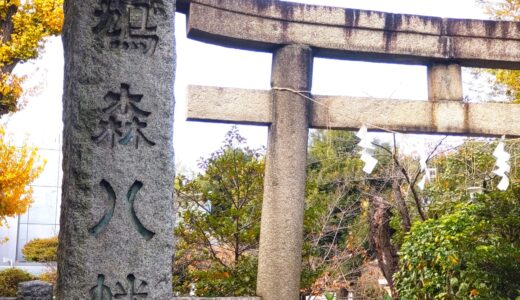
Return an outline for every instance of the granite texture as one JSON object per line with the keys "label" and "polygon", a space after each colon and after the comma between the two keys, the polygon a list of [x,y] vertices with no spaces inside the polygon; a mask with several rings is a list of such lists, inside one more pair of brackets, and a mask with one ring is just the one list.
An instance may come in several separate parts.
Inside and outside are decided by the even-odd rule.
{"label": "granite texture", "polygon": [[428,95],[428,100],[433,101],[444,100],[459,101],[463,101],[463,87],[461,66],[455,63],[449,64],[434,64],[427,66]]}
{"label": "granite texture", "polygon": [[[257,286],[257,295],[265,300],[292,299],[299,299],[299,294],[301,263],[301,251],[303,240],[303,220],[305,192],[307,150],[308,134],[308,114],[310,101],[297,93],[286,90],[274,90],[272,94],[272,122],[269,128],[264,183],[264,191],[262,207]],[[288,45],[277,50],[273,56],[273,65],[271,77],[271,84],[273,88],[290,89],[296,91],[311,91],[313,59],[311,48],[301,45]]]}
{"label": "granite texture", "polygon": [[91,299],[168,299],[172,298],[171,277],[171,264],[173,253],[173,194],[174,162],[172,141],[174,96],[173,87],[175,63],[174,38],[174,23],[175,1],[105,0],[65,0],[65,19],[62,36],[65,56],[65,75],[63,101],[64,140],[63,151],[63,187],[59,238],[57,298],[62,300]]}
{"label": "granite texture", "polygon": [[22,282],[18,284],[17,300],[53,300],[53,288],[52,284],[42,281],[36,280],[34,281]]}
{"label": "granite texture", "polygon": [[269,0],[262,1],[252,0],[185,0],[181,10],[189,14],[188,25],[188,36],[195,39],[229,47],[272,52],[281,45],[296,44],[304,44],[312,47],[316,56],[321,57],[380,62],[419,64],[429,65],[432,60],[448,63],[455,61],[462,66],[511,69],[520,68],[520,27],[519,22],[479,20],[453,19],[340,8]]}
{"label": "granite texture", "polygon": [[[520,105],[509,103],[466,103],[459,101],[445,100],[425,101],[374,98],[345,96],[335,96],[313,95],[314,102],[309,114],[310,128],[357,130],[361,124],[369,124],[405,133],[437,133],[476,136],[520,136],[520,124],[515,120],[520,113]],[[191,120],[209,122],[226,120],[230,123],[241,124],[270,124],[272,119],[272,91],[264,90],[249,90],[245,89],[190,86],[188,96],[188,112],[187,117]],[[236,107],[242,108],[237,111]]]}

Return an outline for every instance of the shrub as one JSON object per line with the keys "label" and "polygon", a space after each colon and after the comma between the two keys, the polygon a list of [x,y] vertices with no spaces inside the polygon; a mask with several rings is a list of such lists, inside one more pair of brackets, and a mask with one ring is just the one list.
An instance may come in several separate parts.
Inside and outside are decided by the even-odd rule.
{"label": "shrub", "polygon": [[478,197],[475,204],[457,206],[455,212],[419,223],[414,224],[411,230],[405,237],[400,253],[400,270],[393,277],[401,299],[491,299],[495,300],[520,299],[520,283],[518,279],[520,272],[520,209],[520,186],[514,186],[505,192],[488,192]]}
{"label": "shrub", "polygon": [[9,268],[0,272],[0,296],[7,297],[16,297],[17,289],[20,282],[30,281],[35,279],[35,277],[29,273],[23,270],[15,268]]}
{"label": "shrub", "polygon": [[56,286],[57,278],[57,270],[50,270],[52,271],[45,272],[39,275],[38,279],[42,281],[44,281],[53,284],[53,286]]}
{"label": "shrub", "polygon": [[30,241],[26,244],[22,250],[22,252],[26,260],[32,262],[52,262],[57,260],[57,255],[58,237],[51,237],[53,238],[38,239],[34,239]]}

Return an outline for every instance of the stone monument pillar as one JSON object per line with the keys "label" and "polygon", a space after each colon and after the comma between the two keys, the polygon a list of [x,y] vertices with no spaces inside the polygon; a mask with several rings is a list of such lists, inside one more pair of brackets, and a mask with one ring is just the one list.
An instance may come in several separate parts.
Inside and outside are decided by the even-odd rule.
{"label": "stone monument pillar", "polygon": [[175,62],[174,41],[174,23],[175,1],[151,0],[65,0],[63,38],[65,54],[64,108],[63,185],[59,243],[57,297],[64,300],[87,299],[97,300],[112,299],[171,299],[171,263],[173,252],[173,193],[174,163],[172,138],[173,132],[173,89]]}

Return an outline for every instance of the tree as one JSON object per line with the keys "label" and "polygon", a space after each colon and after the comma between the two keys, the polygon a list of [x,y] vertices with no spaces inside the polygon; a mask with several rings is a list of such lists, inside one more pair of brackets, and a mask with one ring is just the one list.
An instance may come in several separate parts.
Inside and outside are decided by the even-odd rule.
{"label": "tree", "polygon": [[[403,154],[395,142],[393,146],[374,143],[380,151],[378,168],[366,180],[364,189],[368,204],[368,220],[369,227],[368,238],[370,242],[369,250],[377,260],[382,273],[389,285],[394,299],[399,299],[400,295],[393,282],[394,275],[400,268],[400,258],[399,251],[403,242],[403,238],[410,230],[414,222],[423,222],[448,212],[455,206],[466,193],[467,184],[471,181],[471,186],[477,184],[490,186],[495,180],[486,176],[492,169],[494,161],[491,156],[493,146],[484,143],[484,147],[461,147],[460,149],[442,148],[443,139],[431,147],[431,151],[424,157],[430,166],[435,166],[437,171],[437,178],[422,192],[417,185],[423,174],[416,159],[408,154]],[[477,145],[471,141],[468,145]]]}
{"label": "tree", "polygon": [[372,190],[385,185],[388,179],[384,172],[390,163],[388,157],[383,156],[384,152],[378,149],[375,154],[379,160],[379,169],[374,175],[368,176],[362,172],[363,163],[360,159],[357,146],[358,140],[353,133],[348,131],[318,130],[311,133],[308,158],[306,206],[304,222],[304,233],[302,293],[317,295],[327,291],[339,291],[348,289],[358,297],[378,298],[383,296],[384,291],[377,282],[378,277],[372,275],[375,268],[373,262],[375,257],[373,245],[369,243],[369,235],[372,225]]}
{"label": "tree", "polygon": [[355,151],[357,142],[353,133],[346,131],[319,130],[311,132],[308,156],[306,191],[306,202],[304,222],[303,269],[301,281],[302,295],[317,295],[329,291],[345,288],[359,274],[359,270],[364,261],[366,248],[362,238],[359,242],[352,233],[356,230],[362,230],[364,222],[360,220],[361,211],[363,175],[361,171],[362,163],[356,156]]}
{"label": "tree", "polygon": [[[347,287],[359,297],[364,293],[370,293],[370,297],[377,297],[380,292],[376,290],[368,291],[361,286],[361,275],[372,266],[370,262],[377,261],[382,274],[388,282],[394,298],[399,299],[393,283],[393,275],[399,268],[399,257],[398,253],[404,234],[409,231],[414,220],[427,220],[429,216],[426,194],[421,192],[416,185],[421,178],[422,172],[416,159],[401,153],[394,141],[393,146],[378,142],[373,143],[376,147],[375,155],[378,159],[378,166],[371,175],[366,175],[361,171],[363,164],[360,160],[356,145],[357,141],[353,133],[344,131],[319,131],[311,137],[309,160],[305,222],[306,236],[304,263],[315,274],[315,281],[311,287],[313,292]],[[441,142],[434,146],[426,161],[432,159]]]}
{"label": "tree", "polygon": [[[520,21],[520,1],[516,0],[476,0],[485,9],[486,13],[497,20]],[[516,103],[520,103],[520,71],[518,70],[492,69],[494,70],[488,70],[495,78],[496,83],[505,88],[506,95]]]}
{"label": "tree", "polygon": [[192,179],[182,175],[176,177],[176,190],[179,207],[179,221],[175,231],[177,239],[177,250],[174,265],[174,291],[181,293],[187,293],[194,282],[197,295],[204,296],[237,296],[255,293],[257,257],[263,184],[264,163],[260,151],[245,147],[245,141],[234,126],[227,134],[222,148],[215,152],[207,159],[201,161],[200,166],[205,172]]}
{"label": "tree", "polygon": [[5,130],[0,126],[0,225],[2,225],[6,217],[12,217],[26,212],[32,201],[32,190],[29,184],[35,180],[43,170],[44,163],[40,162],[37,154],[36,149],[30,149],[26,146],[19,148],[9,144],[5,137]]}
{"label": "tree", "polygon": [[478,3],[483,6],[488,14],[495,17],[496,19],[503,20],[507,20],[512,21],[520,19],[520,1],[516,0],[477,0]]}
{"label": "tree", "polygon": [[400,270],[395,276],[396,284],[401,296],[406,299],[517,299],[520,295],[520,282],[517,277],[520,272],[520,187],[516,185],[506,192],[492,192],[478,197],[475,204],[459,204],[455,212],[442,216],[438,219],[430,219],[424,222],[415,224],[402,245],[400,254],[401,260]]}
{"label": "tree", "polygon": [[[236,147],[243,142],[234,128],[228,135],[222,148],[200,164],[206,174],[200,174],[191,180],[181,175],[177,180],[178,201],[181,205],[181,221],[176,231],[178,238],[178,246],[174,268],[175,290],[181,293],[187,293],[191,283],[195,283],[197,294],[206,296],[217,295],[236,295],[254,293],[256,280],[258,224],[262,194],[263,162],[257,152],[243,147]],[[361,188],[363,184],[362,164],[353,151],[356,147],[356,137],[349,131],[314,131],[310,140],[304,234],[303,265],[301,285],[303,294],[320,294],[346,285],[358,275],[360,266],[364,263],[367,244],[364,238],[357,240],[352,232],[366,227],[365,217],[360,217],[361,207]],[[255,223],[250,232],[251,239],[239,239],[244,246],[238,246],[232,234],[236,232],[233,220],[229,218],[237,209],[233,195],[249,195],[255,212],[250,222]],[[254,188],[248,193],[238,193],[237,181]],[[238,255],[234,249],[248,248],[247,253]]]}
{"label": "tree", "polygon": [[[520,189],[515,183],[506,193],[495,190],[498,178],[490,174],[496,159],[491,155],[497,143],[484,143],[470,140],[461,146],[432,160],[431,165],[436,167],[437,176],[421,195],[429,202],[426,208],[428,218],[424,222],[416,221],[408,232],[403,232],[405,238],[400,238],[399,271],[394,277],[400,297],[407,299],[514,299],[518,296],[518,284],[517,275],[520,270],[520,237],[518,229],[520,224]],[[519,151],[517,142],[513,141],[506,146],[511,154],[511,178],[517,178],[519,171],[517,160]],[[485,194],[472,199],[468,196],[467,187],[481,187]]]}
{"label": "tree", "polygon": [[38,56],[38,52],[43,46],[45,37],[60,34],[63,20],[63,0],[2,0],[0,3],[0,46],[0,115],[17,110],[17,104],[23,92],[21,85],[24,78],[16,76],[12,73],[17,64],[21,63]]}

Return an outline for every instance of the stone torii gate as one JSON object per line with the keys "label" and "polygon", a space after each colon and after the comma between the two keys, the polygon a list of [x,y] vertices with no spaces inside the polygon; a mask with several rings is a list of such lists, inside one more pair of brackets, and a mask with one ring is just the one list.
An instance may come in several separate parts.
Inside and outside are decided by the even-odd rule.
{"label": "stone torii gate", "polygon": [[[316,6],[268,0],[177,0],[177,10],[188,14],[188,37],[215,44],[247,50],[273,52],[272,90],[264,91],[193,86],[189,88],[188,118],[192,120],[264,125],[269,126],[269,134],[261,228],[257,295],[265,300],[298,299],[300,278],[308,128],[354,129],[365,123],[402,132],[520,136],[520,126],[514,118],[520,114],[520,106],[512,104],[471,104],[462,102],[461,66],[520,69],[520,23],[446,19]],[[171,279],[171,260],[173,253],[173,89],[175,62],[174,32],[175,0],[65,0],[63,36],[65,55],[64,109],[63,186],[58,255],[57,299],[70,300],[146,299],[167,300],[172,298]],[[313,57],[428,65],[429,101],[406,101],[343,97],[311,96]]]}
{"label": "stone torii gate", "polygon": [[[366,123],[382,128],[411,133],[438,133],[487,136],[506,135],[520,135],[520,123],[515,121],[520,111],[519,105],[498,103],[463,103],[461,66],[514,69],[520,69],[520,22],[448,19],[318,6],[268,0],[187,0],[178,2],[177,10],[187,14],[188,21],[187,32],[189,38],[218,45],[246,50],[273,52],[271,91],[195,86],[188,88],[188,120],[263,125],[269,126],[261,228],[257,293],[263,300],[298,299],[301,264],[307,137],[309,128],[355,129]],[[393,63],[427,65],[429,101],[411,101],[352,97],[310,96],[313,57],[319,57]]]}

